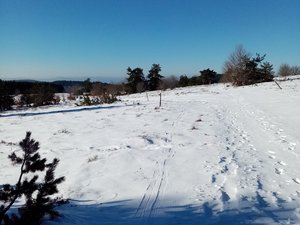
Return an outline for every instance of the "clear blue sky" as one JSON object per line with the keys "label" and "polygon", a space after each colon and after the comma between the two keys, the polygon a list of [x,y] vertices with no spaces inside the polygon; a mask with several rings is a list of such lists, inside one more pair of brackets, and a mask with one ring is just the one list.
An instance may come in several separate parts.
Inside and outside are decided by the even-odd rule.
{"label": "clear blue sky", "polygon": [[89,77],[93,80],[114,81],[122,81],[126,76],[127,67],[142,67],[146,74],[153,63],[160,63],[163,75],[197,74],[202,69],[210,68],[222,73],[222,68],[225,61],[237,45],[241,44],[252,53],[266,53],[268,61],[272,63],[276,70],[281,63],[288,63],[292,65],[300,65],[300,0],[146,0],[0,0],[0,79],[35,79],[44,80],[67,79],[84,79]]}

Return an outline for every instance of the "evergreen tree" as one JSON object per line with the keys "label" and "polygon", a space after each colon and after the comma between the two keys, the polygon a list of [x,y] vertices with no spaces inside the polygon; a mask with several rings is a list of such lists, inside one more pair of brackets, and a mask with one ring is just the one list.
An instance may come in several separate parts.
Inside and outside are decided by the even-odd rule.
{"label": "evergreen tree", "polygon": [[130,93],[135,93],[143,91],[144,87],[145,80],[143,72],[143,69],[142,69],[138,67],[134,69],[131,69],[129,66],[127,69],[127,73],[128,77],[127,80],[127,84]]}
{"label": "evergreen tree", "polygon": [[201,83],[204,84],[210,84],[215,83],[217,74],[214,70],[210,70],[208,67],[208,69],[200,71],[201,77],[200,75]]}
{"label": "evergreen tree", "polygon": [[263,62],[261,66],[261,70],[263,79],[265,81],[272,81],[274,76],[273,65],[268,62]]}
{"label": "evergreen tree", "polygon": [[157,90],[159,86],[160,82],[163,77],[160,73],[161,72],[161,68],[159,64],[153,64],[151,68],[147,77],[148,78],[147,87],[148,85],[148,90],[152,91],[153,90]]}
{"label": "evergreen tree", "polygon": [[[58,193],[57,185],[64,181],[64,177],[62,177],[55,179],[54,175],[54,171],[59,161],[56,157],[51,163],[46,163],[46,158],[41,158],[38,152],[39,148],[39,142],[37,142],[33,139],[31,139],[31,133],[27,132],[25,138],[19,144],[23,153],[21,157],[17,156],[14,152],[9,156],[10,160],[15,164],[21,164],[20,174],[17,182],[15,185],[5,184],[0,189],[0,201],[4,202],[4,204],[0,206],[0,225],[4,224],[5,225],[37,225],[41,223],[42,218],[46,215],[48,215],[52,218],[59,216],[58,212],[54,210],[55,205],[61,202],[61,199],[57,198],[51,198],[51,195]],[[26,201],[24,205],[18,208],[18,215],[14,213],[12,214],[8,213],[8,212],[15,202],[22,197],[24,197]],[[46,173],[43,182],[39,183],[37,172],[40,173],[46,169]],[[30,175],[26,178],[23,178],[26,174]]]}
{"label": "evergreen tree", "polygon": [[185,87],[189,85],[189,78],[185,75],[181,75],[179,79],[178,86],[181,87]]}
{"label": "evergreen tree", "polygon": [[0,80],[0,111],[8,110],[12,108],[12,106],[14,103],[14,101],[11,95],[10,94],[5,81]]}

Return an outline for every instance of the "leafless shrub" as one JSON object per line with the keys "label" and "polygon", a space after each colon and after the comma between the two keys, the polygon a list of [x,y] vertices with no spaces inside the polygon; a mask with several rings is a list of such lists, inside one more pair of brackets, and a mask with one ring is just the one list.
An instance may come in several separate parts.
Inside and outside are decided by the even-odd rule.
{"label": "leafless shrub", "polygon": [[284,76],[282,77],[286,76],[295,75],[300,75],[300,67],[298,66],[290,66],[289,64],[285,63],[283,64],[279,67],[278,74],[280,76]]}
{"label": "leafless shrub", "polygon": [[159,88],[161,90],[173,89],[177,87],[178,86],[178,82],[179,82],[177,77],[173,75],[172,76],[165,78],[160,81]]}

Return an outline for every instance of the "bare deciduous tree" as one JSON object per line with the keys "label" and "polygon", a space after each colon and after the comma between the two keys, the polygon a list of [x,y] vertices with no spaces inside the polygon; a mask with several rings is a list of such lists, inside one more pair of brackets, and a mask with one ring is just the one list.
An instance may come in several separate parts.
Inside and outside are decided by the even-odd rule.
{"label": "bare deciduous tree", "polygon": [[278,74],[280,76],[285,76],[296,75],[300,75],[300,67],[298,66],[290,66],[289,64],[285,63],[283,64],[279,67]]}
{"label": "bare deciduous tree", "polygon": [[233,78],[240,75],[241,71],[243,71],[245,66],[245,62],[249,60],[250,58],[250,53],[246,51],[242,45],[238,45],[233,53],[231,53],[227,61],[225,62],[223,70],[223,74],[224,74],[221,80],[221,81],[226,82],[231,82],[235,79]]}
{"label": "bare deciduous tree", "polygon": [[291,69],[291,75],[300,75],[300,67],[298,66],[292,66]]}
{"label": "bare deciduous tree", "polygon": [[289,65],[285,63],[283,64],[279,67],[278,74],[280,76],[287,76],[291,75],[290,72],[291,69]]}
{"label": "bare deciduous tree", "polygon": [[172,75],[172,76],[165,78],[160,81],[159,88],[161,90],[173,89],[177,87],[178,85],[178,78],[176,76]]}

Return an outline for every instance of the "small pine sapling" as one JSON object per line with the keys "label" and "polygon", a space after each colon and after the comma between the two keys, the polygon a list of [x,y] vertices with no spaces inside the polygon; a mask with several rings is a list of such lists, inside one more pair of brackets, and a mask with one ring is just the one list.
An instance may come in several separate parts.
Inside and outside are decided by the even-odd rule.
{"label": "small pine sapling", "polygon": [[[0,187],[0,201],[4,203],[0,207],[0,225],[36,225],[41,224],[43,217],[47,215],[51,218],[59,217],[59,213],[53,208],[58,204],[64,203],[61,198],[51,198],[52,195],[58,193],[57,185],[64,181],[65,177],[55,178],[54,175],[54,171],[58,164],[59,160],[55,158],[51,163],[47,163],[46,158],[41,158],[38,152],[39,148],[39,142],[37,142],[33,139],[31,139],[31,133],[27,132],[25,138],[19,144],[23,153],[24,154],[20,157],[13,153],[8,156],[12,163],[21,165],[19,178],[15,185],[5,184]],[[18,209],[18,215],[14,213],[9,213],[9,211],[17,199],[22,197],[25,197],[25,204]],[[46,170],[44,179],[42,182],[38,182],[38,176],[35,172],[41,172]],[[24,176],[29,175],[30,179]]]}

